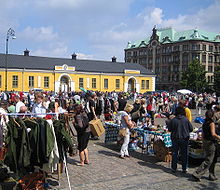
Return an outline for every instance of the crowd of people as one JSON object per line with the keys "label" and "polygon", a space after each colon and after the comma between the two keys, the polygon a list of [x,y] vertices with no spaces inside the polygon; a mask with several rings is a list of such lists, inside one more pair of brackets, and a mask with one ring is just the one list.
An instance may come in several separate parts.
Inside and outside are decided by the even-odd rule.
{"label": "crowd of people", "polygon": [[168,130],[171,132],[172,146],[172,162],[171,169],[176,173],[179,151],[182,158],[182,171],[186,174],[188,166],[188,153],[189,133],[193,130],[192,121],[192,115],[190,109],[196,109],[198,116],[202,115],[202,110],[207,109],[205,120],[203,127],[204,147],[206,154],[205,160],[199,168],[193,173],[193,177],[198,181],[204,173],[209,170],[211,180],[216,180],[214,169],[217,158],[217,142],[220,138],[217,128],[220,124],[220,99],[214,94],[209,94],[205,93],[201,94],[189,94],[185,95],[176,93],[160,92],[148,93],[144,94],[121,92],[95,92],[91,91],[83,92],[71,92],[67,93],[63,92],[58,93],[48,92],[35,92],[31,89],[28,93],[20,92],[0,92],[1,105],[0,114],[7,113],[21,113],[26,114],[31,113],[33,117],[47,117],[49,113],[59,114],[62,113],[70,113],[74,114],[74,125],[77,132],[78,146],[80,161],[79,166],[83,166],[90,163],[87,146],[90,138],[99,139],[91,134],[91,130],[89,124],[91,120],[101,119],[103,121],[116,120],[116,113],[120,113],[120,125],[123,130],[123,142],[119,157],[123,159],[129,157],[128,146],[130,139],[130,132],[142,122],[147,126],[155,124],[155,117],[165,117]]}

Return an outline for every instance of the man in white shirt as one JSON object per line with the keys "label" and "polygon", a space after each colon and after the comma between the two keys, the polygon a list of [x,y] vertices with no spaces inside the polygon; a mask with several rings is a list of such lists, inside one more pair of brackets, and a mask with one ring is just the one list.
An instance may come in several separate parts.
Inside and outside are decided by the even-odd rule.
{"label": "man in white shirt", "polygon": [[15,103],[16,101],[15,112],[18,113],[20,112],[20,108],[23,106],[25,106],[25,104],[20,100],[20,96],[17,95],[14,97]]}

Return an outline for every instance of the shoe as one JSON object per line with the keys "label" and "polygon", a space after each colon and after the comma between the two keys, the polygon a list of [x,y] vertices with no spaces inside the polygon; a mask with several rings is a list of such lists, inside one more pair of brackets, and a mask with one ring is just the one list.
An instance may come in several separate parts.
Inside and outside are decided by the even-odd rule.
{"label": "shoe", "polygon": [[78,166],[82,166],[83,168],[84,164],[80,163],[77,163],[76,165]]}
{"label": "shoe", "polygon": [[185,174],[188,172],[188,169],[184,170],[182,170],[182,173]]}
{"label": "shoe", "polygon": [[176,173],[177,170],[171,168],[172,173]]}
{"label": "shoe", "polygon": [[129,155],[125,155],[125,157],[130,158],[130,156]]}
{"label": "shoe", "polygon": [[91,163],[89,162],[85,162],[83,163],[89,165]]}
{"label": "shoe", "polygon": [[197,182],[201,182],[201,179],[192,174],[192,178]]}
{"label": "shoe", "polygon": [[99,140],[99,137],[96,136],[92,139],[95,140]]}
{"label": "shoe", "polygon": [[125,157],[120,155],[119,158],[124,159],[125,159]]}
{"label": "shoe", "polygon": [[215,176],[216,175],[210,174],[208,179],[211,181],[215,181],[219,179]]}

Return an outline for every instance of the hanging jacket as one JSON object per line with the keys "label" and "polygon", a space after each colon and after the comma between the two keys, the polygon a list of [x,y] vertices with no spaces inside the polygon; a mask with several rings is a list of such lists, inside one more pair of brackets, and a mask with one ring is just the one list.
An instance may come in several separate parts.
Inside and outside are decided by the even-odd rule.
{"label": "hanging jacket", "polygon": [[27,118],[24,121],[24,122],[28,129],[29,127],[31,130],[28,134],[29,136],[31,152],[31,156],[30,160],[32,165],[40,165],[39,150],[39,133],[40,129],[38,123],[31,119]]}
{"label": "hanging jacket", "polygon": [[40,156],[39,156],[41,164],[48,163],[50,154],[53,149],[54,145],[54,141],[55,141],[52,130],[51,130],[50,126],[46,120],[41,118],[38,118],[35,120],[38,124],[40,129],[39,132],[39,140],[40,138],[39,145],[39,152]]}
{"label": "hanging jacket", "polygon": [[60,161],[62,161],[64,160],[64,156],[67,151],[68,148],[72,148],[74,146],[70,135],[69,134],[65,129],[65,120],[63,119],[59,119],[61,120],[56,120],[53,122],[55,134],[56,136],[58,148],[59,151]]}
{"label": "hanging jacket", "polygon": [[6,139],[6,146],[8,149],[6,153],[6,156],[4,161],[7,166],[18,175],[22,175],[26,173],[26,169],[30,164],[30,160],[31,152],[29,140],[26,127],[24,123],[20,118],[16,118],[16,120],[11,118],[7,125],[8,127],[8,135]]}

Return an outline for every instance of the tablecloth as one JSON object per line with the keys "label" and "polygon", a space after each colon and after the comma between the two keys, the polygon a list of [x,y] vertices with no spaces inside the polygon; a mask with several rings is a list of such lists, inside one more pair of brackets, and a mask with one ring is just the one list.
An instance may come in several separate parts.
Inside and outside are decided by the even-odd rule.
{"label": "tablecloth", "polygon": [[118,136],[120,125],[114,124],[116,123],[105,122],[104,127],[105,125],[105,143],[114,142],[116,142],[118,138]]}

